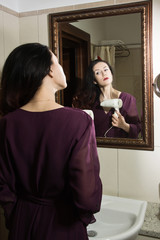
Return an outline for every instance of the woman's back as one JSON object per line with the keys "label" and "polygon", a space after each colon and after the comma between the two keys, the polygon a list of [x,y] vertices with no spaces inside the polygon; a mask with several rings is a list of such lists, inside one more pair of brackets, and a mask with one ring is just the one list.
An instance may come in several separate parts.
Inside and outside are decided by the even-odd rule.
{"label": "woman's back", "polygon": [[[0,164],[3,174],[0,178],[9,183],[9,189],[3,188],[8,197],[12,196],[10,201],[12,202],[15,209],[13,217],[14,221],[10,220],[10,216],[8,216],[9,221],[8,225],[11,230],[10,239],[18,240],[21,239],[41,239],[45,240],[58,239],[87,239],[86,232],[81,225],[87,224],[91,221],[93,212],[97,212],[100,208],[101,194],[101,183],[98,175],[99,171],[99,164],[96,149],[94,126],[90,117],[84,111],[64,107],[44,112],[31,112],[19,109],[5,116],[0,122],[0,133],[1,137],[0,148],[1,153],[0,158]],[[25,223],[19,219],[26,219]],[[0,199],[3,203],[3,199],[0,194]],[[61,230],[65,227],[65,231]],[[80,236],[77,232],[81,232]],[[38,234],[38,229],[41,229]]]}
{"label": "woman's back", "polygon": [[99,211],[100,207],[102,192],[102,187],[99,175],[99,162],[97,154],[96,142],[94,125],[92,119],[84,111],[63,107],[56,102],[56,93],[61,90],[65,89],[67,85],[65,74],[55,55],[48,47],[38,43],[28,43],[16,47],[9,55],[4,64],[0,86],[0,113],[3,117],[0,120],[0,203],[4,210],[6,225],[9,230],[9,240],[88,240],[86,226],[94,220],[93,214]]}

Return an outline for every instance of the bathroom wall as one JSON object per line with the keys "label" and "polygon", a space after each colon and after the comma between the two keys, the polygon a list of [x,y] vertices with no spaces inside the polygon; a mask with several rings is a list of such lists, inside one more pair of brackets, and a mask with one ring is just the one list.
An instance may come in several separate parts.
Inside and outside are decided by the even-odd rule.
{"label": "bathroom wall", "polygon": [[[159,112],[160,106],[160,99],[154,95],[154,151],[131,150],[104,148],[98,148],[101,167],[101,176],[103,183],[103,192],[106,194],[132,198],[150,201],[153,202],[159,202],[160,165],[160,116]],[[132,2],[138,2],[138,0],[113,0],[97,1],[91,4],[89,0],[86,0],[87,4],[77,4],[80,3],[85,3],[80,0],[76,1],[77,5],[69,5],[74,4],[73,1],[67,1],[67,7],[65,1],[58,1],[58,8],[48,1],[39,0],[38,2],[19,0],[18,4],[20,13],[17,13],[17,6],[13,7],[13,2],[8,0],[7,1],[1,0],[3,2],[0,6],[0,70],[5,59],[10,51],[16,46],[21,43],[37,41],[48,45],[48,28],[47,15],[52,12],[57,12],[77,9],[81,9],[89,7],[97,7],[103,4],[104,6]],[[153,77],[160,73],[160,69],[159,65],[160,61],[160,41],[160,31],[159,27],[160,19],[160,0],[153,0]],[[10,8],[15,11],[10,11],[3,6]],[[27,12],[27,11],[35,10],[32,12]],[[27,1],[27,4],[22,5]]]}
{"label": "bathroom wall", "polygon": [[[142,63],[141,50],[141,46],[137,48],[137,45],[131,45],[131,48],[129,45],[128,48],[130,52],[129,56],[125,57],[116,57],[115,62],[115,68],[116,70],[114,80],[116,90],[117,89],[121,91],[127,92],[133,95],[136,99],[137,111],[138,109],[139,116],[141,119],[142,109],[142,68],[141,61]],[[116,84],[115,82],[116,79]]]}
{"label": "bathroom wall", "polygon": [[0,71],[1,73],[2,66],[6,57],[7,57],[11,50],[16,47],[19,43],[19,19],[18,14],[11,10],[5,11],[6,9],[1,4],[0,7]]}

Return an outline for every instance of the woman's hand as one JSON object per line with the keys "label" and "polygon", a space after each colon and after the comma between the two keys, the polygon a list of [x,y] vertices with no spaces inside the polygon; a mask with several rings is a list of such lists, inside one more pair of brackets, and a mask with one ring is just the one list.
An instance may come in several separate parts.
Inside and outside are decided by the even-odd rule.
{"label": "woman's hand", "polygon": [[120,113],[121,112],[116,111],[116,114],[113,114],[112,117],[112,125],[115,127],[121,128],[122,129],[128,133],[129,133],[130,127],[131,126],[127,123],[126,122],[124,118]]}

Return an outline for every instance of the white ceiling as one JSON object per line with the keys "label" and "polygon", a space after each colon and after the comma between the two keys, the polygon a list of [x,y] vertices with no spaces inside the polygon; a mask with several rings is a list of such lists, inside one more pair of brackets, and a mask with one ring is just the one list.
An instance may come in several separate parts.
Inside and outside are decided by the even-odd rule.
{"label": "white ceiling", "polygon": [[103,1],[101,0],[0,0],[0,4],[9,8],[15,11],[19,12],[23,12],[35,10],[39,10],[44,9],[61,7],[65,6],[81,4],[85,3],[98,2]]}

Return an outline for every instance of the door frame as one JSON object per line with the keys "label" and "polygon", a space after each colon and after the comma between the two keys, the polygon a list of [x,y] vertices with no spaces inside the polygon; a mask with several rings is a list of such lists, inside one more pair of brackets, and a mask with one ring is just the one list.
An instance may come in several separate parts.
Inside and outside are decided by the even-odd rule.
{"label": "door frame", "polygon": [[[91,52],[90,48],[91,48],[90,38],[90,34],[89,34],[82,30],[68,23],[59,23],[58,28],[58,38],[59,45],[56,47],[59,49],[52,49],[55,54],[58,55],[55,53],[59,53],[58,57],[59,61],[63,68],[63,47],[64,49],[63,43],[63,39],[67,39],[69,41],[75,42],[76,44],[76,57],[75,55],[76,63],[76,70],[75,77],[80,80],[79,86],[82,86],[84,77],[88,66],[90,62],[91,58]],[[61,104],[64,105],[64,90],[62,90],[57,92],[56,97],[56,101]]]}

